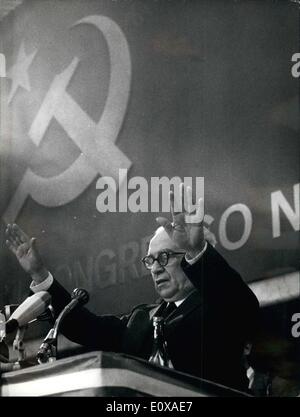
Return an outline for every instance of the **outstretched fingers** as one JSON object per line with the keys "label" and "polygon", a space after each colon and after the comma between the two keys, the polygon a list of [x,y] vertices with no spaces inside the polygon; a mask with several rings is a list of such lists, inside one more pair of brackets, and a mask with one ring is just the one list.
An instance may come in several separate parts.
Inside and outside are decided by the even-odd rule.
{"label": "outstretched fingers", "polygon": [[13,250],[11,249],[17,250],[19,245],[17,240],[16,239],[12,229],[12,225],[8,224],[5,232],[6,238],[6,243],[11,250]]}
{"label": "outstretched fingers", "polygon": [[202,223],[204,219],[204,200],[203,198],[199,198],[198,201],[196,213],[196,218],[197,218],[199,223]]}
{"label": "outstretched fingers", "polygon": [[5,242],[7,246],[9,249],[10,250],[15,254],[16,254],[17,250],[17,248],[11,241],[7,239]]}
{"label": "outstretched fingers", "polygon": [[196,212],[193,214],[191,214],[185,215],[185,220],[187,224],[192,224],[195,226],[201,226],[203,225],[204,215],[204,199],[199,197],[196,208]]}
{"label": "outstretched fingers", "polygon": [[29,238],[25,232],[16,224],[13,224],[12,229],[14,234],[16,238],[19,242],[20,244],[29,242]]}
{"label": "outstretched fingers", "polygon": [[36,250],[36,238],[34,237],[32,237],[29,242],[29,245],[32,250]]}
{"label": "outstretched fingers", "polygon": [[184,206],[185,210],[189,215],[193,210],[192,191],[192,188],[189,186],[188,185],[185,189],[185,192],[184,197],[185,195]]}
{"label": "outstretched fingers", "polygon": [[173,220],[174,218],[175,213],[174,206],[174,202],[175,198],[174,197],[174,193],[173,191],[169,191],[169,195],[170,207],[172,218]]}

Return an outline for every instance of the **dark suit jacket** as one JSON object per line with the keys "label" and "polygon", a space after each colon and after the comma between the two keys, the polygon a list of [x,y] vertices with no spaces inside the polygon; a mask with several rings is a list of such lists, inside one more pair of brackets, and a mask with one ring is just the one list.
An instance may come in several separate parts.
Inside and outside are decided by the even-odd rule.
{"label": "dark suit jacket", "polygon": [[[184,372],[206,379],[239,389],[247,389],[247,379],[242,359],[245,342],[251,340],[257,324],[259,305],[255,296],[241,278],[209,244],[203,257],[195,265],[190,265],[183,259],[181,266],[185,273],[195,286],[195,290],[166,320],[166,337],[170,356],[175,369]],[[152,343],[152,317],[159,314],[165,303],[146,305],[140,305],[134,308],[130,314],[122,316],[105,315],[97,316],[84,308],[75,310],[66,317],[61,329],[62,333],[71,340],[88,347],[106,351],[120,352],[147,359],[151,353]],[[70,300],[70,294],[55,280],[49,291],[52,296],[52,305],[57,315]]]}

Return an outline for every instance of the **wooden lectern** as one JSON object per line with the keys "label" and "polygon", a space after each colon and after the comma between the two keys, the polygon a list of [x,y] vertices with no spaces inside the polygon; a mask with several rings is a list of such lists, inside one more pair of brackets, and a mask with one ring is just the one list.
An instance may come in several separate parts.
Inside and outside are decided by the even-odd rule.
{"label": "wooden lectern", "polygon": [[34,366],[16,371],[4,373],[1,378],[1,396],[5,397],[46,396],[64,396],[135,397],[235,397],[248,396],[246,394],[176,371],[151,364],[146,361],[126,355],[96,351],[58,360],[52,363]]}

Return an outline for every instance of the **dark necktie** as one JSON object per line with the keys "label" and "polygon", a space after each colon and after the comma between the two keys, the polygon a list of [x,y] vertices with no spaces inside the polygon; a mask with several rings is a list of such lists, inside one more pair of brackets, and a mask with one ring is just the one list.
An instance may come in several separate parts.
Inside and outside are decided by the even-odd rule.
{"label": "dark necktie", "polygon": [[166,307],[162,312],[161,317],[166,318],[176,309],[176,305],[175,302],[169,302]]}

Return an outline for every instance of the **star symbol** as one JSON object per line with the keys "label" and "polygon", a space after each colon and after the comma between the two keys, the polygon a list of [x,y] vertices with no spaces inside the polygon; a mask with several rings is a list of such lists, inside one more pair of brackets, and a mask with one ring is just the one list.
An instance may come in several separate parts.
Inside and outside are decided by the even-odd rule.
{"label": "star symbol", "polygon": [[15,64],[11,67],[7,73],[7,77],[11,79],[12,83],[11,88],[8,99],[8,103],[10,103],[14,96],[18,88],[18,87],[22,87],[28,91],[30,91],[31,88],[28,74],[28,70],[37,52],[36,48],[31,54],[27,55],[25,51],[24,42],[22,42],[18,54],[17,60]]}

